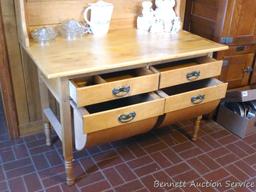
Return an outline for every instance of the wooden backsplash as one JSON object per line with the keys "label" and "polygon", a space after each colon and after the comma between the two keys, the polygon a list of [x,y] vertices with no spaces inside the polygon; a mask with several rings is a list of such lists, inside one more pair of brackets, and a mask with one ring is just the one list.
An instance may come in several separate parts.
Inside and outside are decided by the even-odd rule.
{"label": "wooden backsplash", "polygon": [[[88,3],[96,2],[96,0],[35,0],[27,0],[25,6],[26,12],[27,26],[29,27],[29,31],[34,28],[38,26],[47,25],[55,25],[60,23],[67,19],[73,18],[78,20],[83,21],[83,13],[84,9],[88,6]],[[128,28],[136,26],[136,17],[140,14],[141,10],[141,4],[143,0],[106,0],[106,1],[114,4],[114,10],[112,19],[111,24],[111,29]],[[177,11],[180,15],[180,4],[184,11],[185,4],[185,0],[177,0]]]}
{"label": "wooden backsplash", "polygon": [[[47,1],[31,0],[26,3],[26,10],[27,22],[29,27],[44,25],[58,24],[62,22],[67,19],[73,18],[82,21],[83,19],[83,12],[84,10],[90,2],[96,2],[92,0],[80,0],[66,1],[62,0],[54,1],[51,0]],[[128,0],[130,1],[122,0],[107,0],[114,4],[114,9],[111,26],[112,29],[115,28],[134,26],[135,17],[140,13],[140,7],[142,0]]]}

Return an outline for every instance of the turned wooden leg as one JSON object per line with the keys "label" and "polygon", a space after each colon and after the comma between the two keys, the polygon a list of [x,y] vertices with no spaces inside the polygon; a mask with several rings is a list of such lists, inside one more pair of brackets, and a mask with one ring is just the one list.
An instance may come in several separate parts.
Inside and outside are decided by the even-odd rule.
{"label": "turned wooden leg", "polygon": [[198,134],[200,128],[200,124],[202,117],[203,116],[198,116],[196,119],[194,128],[194,132],[193,135],[192,140],[195,141],[197,140]]}
{"label": "turned wooden leg", "polygon": [[47,146],[51,146],[51,126],[48,120],[44,114],[44,109],[49,108],[49,99],[48,90],[45,84],[41,78],[42,78],[40,72],[38,72],[39,84],[40,96],[42,112],[42,119],[44,123],[44,129],[46,140],[46,144]]}
{"label": "turned wooden leg", "polygon": [[62,142],[63,154],[65,162],[66,180],[67,185],[73,185],[75,181],[73,167],[73,135],[71,119],[71,114],[69,94],[69,88],[68,79],[59,79],[61,87],[60,112],[61,121],[62,129]]}
{"label": "turned wooden leg", "polygon": [[69,186],[74,184],[75,182],[73,169],[73,165],[72,160],[70,161],[65,161],[66,178],[66,180],[67,185],[69,185]]}
{"label": "turned wooden leg", "polygon": [[44,129],[46,140],[46,144],[47,146],[51,146],[52,142],[51,144],[51,130],[50,123],[44,123]]}

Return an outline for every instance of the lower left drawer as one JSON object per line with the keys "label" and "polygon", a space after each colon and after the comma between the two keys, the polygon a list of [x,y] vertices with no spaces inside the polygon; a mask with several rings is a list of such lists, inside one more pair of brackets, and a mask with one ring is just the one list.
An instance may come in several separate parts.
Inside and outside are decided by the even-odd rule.
{"label": "lower left drawer", "polygon": [[[123,129],[123,138],[125,138],[129,131],[126,127],[130,127],[127,125],[136,125],[136,122],[140,123],[138,122],[156,117],[156,118],[164,113],[164,105],[165,99],[153,92],[149,93],[143,94],[117,100],[91,105],[84,108],[78,108],[73,104],[74,123],[76,146],[77,142],[81,142],[79,138],[83,135],[88,135],[103,132],[109,129],[118,128],[118,132]],[[109,141],[113,141],[112,140],[111,135],[108,135]],[[154,125],[148,124],[152,129]],[[139,134],[140,130],[138,129],[136,134]],[[142,129],[141,133],[143,133]],[[132,127],[129,128],[132,129]]]}

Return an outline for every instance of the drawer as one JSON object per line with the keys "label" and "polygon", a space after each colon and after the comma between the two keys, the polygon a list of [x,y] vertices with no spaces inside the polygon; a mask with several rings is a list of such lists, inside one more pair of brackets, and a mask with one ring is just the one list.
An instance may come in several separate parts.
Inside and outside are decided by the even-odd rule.
{"label": "drawer", "polygon": [[74,114],[75,124],[80,123],[82,127],[84,134],[87,134],[99,131],[108,129],[113,127],[125,125],[158,116],[163,114],[164,108],[164,98],[161,98],[158,94],[151,92],[153,93],[148,93],[134,96],[120,99],[118,100],[110,101],[98,104],[91,105],[83,108],[75,109],[78,113]]}
{"label": "drawer", "polygon": [[165,127],[175,123],[179,121],[187,120],[198,117],[199,116],[204,114],[208,114],[212,112],[216,109],[220,102],[220,98],[216,100],[205,103],[199,104],[201,105],[196,105],[186,108],[174,111],[173,111],[166,113],[163,117],[162,115],[159,122],[158,120],[158,128]]}
{"label": "drawer", "polygon": [[222,61],[218,61],[214,59],[207,56],[203,57],[191,59],[175,62],[163,64],[161,64],[153,67],[151,68],[159,72],[160,72],[160,89],[176,85],[195,81],[212,77],[216,77],[216,76],[220,75],[222,66]]}
{"label": "drawer", "polygon": [[123,98],[121,97],[126,97],[144,93],[147,93],[158,90],[159,78],[159,74],[155,73],[148,69],[144,68],[139,68],[141,69],[136,69],[118,72],[84,78],[74,79],[70,81],[69,86],[70,92],[70,96],[77,105],[79,107],[85,106],[89,105],[103,102]]}
{"label": "drawer", "polygon": [[226,92],[227,88],[227,83],[223,83],[220,81],[216,79],[212,78],[213,79],[207,79],[191,83],[175,86],[168,88],[163,89],[160,93],[162,97],[166,98],[165,107],[164,112],[167,113],[173,111],[181,110],[182,109],[191,107],[209,102],[220,99],[225,97]]}
{"label": "drawer", "polygon": [[229,49],[224,51],[221,51],[216,53],[217,57],[217,59],[224,59],[225,57],[237,55],[246,54],[255,53],[256,49],[256,45],[239,45],[237,46],[229,46]]}

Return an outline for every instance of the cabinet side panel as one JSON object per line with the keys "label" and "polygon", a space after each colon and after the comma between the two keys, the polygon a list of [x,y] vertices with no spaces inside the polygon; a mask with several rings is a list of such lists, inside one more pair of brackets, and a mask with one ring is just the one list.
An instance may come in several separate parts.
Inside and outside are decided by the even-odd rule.
{"label": "cabinet side panel", "polygon": [[29,41],[27,29],[26,15],[25,12],[25,4],[24,0],[15,0],[15,4],[16,14],[17,24],[19,40],[22,46],[27,47],[29,47]]}

